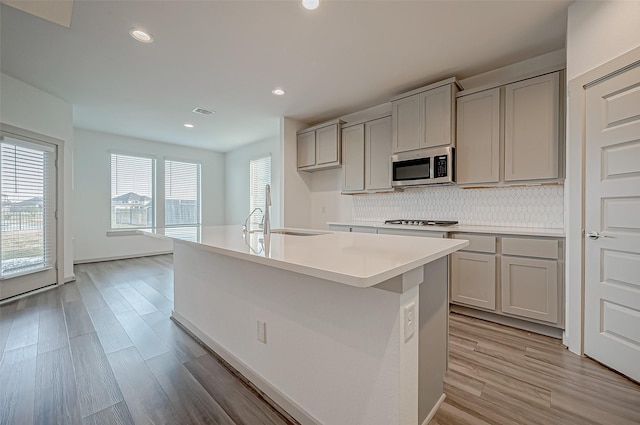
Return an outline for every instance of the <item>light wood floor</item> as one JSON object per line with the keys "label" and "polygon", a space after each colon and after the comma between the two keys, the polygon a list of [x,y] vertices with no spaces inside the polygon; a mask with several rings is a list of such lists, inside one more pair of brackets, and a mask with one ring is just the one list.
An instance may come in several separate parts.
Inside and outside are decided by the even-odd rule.
{"label": "light wood floor", "polygon": [[450,314],[450,339],[449,368],[445,380],[446,399],[430,425],[502,424],[581,425],[598,424],[605,425],[626,424],[640,424],[640,386],[602,366],[590,359],[577,356],[565,349],[559,340],[455,314]]}
{"label": "light wood floor", "polygon": [[[158,256],[76,266],[77,281],[0,307],[0,425],[62,424],[241,424],[291,424],[179,328],[168,318],[173,305],[172,256]],[[431,424],[604,424],[640,424],[640,387],[590,360],[578,357],[565,350],[557,340],[453,314],[451,314],[450,369],[447,373],[445,386],[447,398]]]}

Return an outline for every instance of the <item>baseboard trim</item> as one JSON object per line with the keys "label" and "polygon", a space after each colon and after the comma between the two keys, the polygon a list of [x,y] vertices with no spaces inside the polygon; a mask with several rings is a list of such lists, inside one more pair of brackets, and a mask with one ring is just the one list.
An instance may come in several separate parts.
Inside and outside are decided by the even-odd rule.
{"label": "baseboard trim", "polygon": [[171,318],[175,322],[197,340],[211,351],[214,355],[222,360],[228,368],[241,379],[261,394],[265,401],[284,416],[293,422],[303,425],[323,425],[304,409],[247,366],[239,359],[201,331],[200,329],[179,313],[172,311]]}
{"label": "baseboard trim", "polygon": [[422,423],[422,425],[428,425],[429,423],[433,418],[444,401],[447,395],[443,393],[440,397],[439,399],[434,406],[425,419]]}
{"label": "baseboard trim", "polygon": [[88,259],[74,260],[74,265],[81,264],[95,263],[98,262],[111,261],[128,259],[145,257],[161,255],[172,254],[173,250],[168,251],[163,251],[150,253],[134,254],[119,256],[94,258]]}
{"label": "baseboard trim", "polygon": [[450,311],[456,313],[484,320],[500,324],[551,337],[558,339],[562,339],[563,329],[557,328],[506,316],[505,316],[471,308],[463,307],[465,306],[450,304]]}

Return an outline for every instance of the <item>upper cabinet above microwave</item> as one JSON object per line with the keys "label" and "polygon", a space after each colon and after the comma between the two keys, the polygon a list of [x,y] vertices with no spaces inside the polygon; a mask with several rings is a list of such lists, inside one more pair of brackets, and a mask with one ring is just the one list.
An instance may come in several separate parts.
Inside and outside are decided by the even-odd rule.
{"label": "upper cabinet above microwave", "polygon": [[330,121],[307,129],[302,130],[297,133],[297,169],[300,171],[315,171],[341,167],[341,126],[344,122],[339,120]]}
{"label": "upper cabinet above microwave", "polygon": [[403,152],[438,146],[455,146],[455,100],[458,89],[456,78],[452,78],[426,86],[398,96],[392,99],[392,149],[393,153]]}
{"label": "upper cabinet above microwave", "polygon": [[485,90],[462,91],[458,94],[457,111],[456,176],[458,185],[497,184],[509,185],[536,182],[560,181],[563,177],[564,119],[563,71],[559,71]]}

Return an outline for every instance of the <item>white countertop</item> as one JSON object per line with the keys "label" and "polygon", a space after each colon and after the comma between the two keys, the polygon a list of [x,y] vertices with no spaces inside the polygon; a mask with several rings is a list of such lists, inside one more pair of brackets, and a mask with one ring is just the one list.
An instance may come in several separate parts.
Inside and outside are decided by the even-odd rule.
{"label": "white countertop", "polygon": [[299,230],[300,232],[321,233],[313,236],[299,236],[274,233],[280,229],[274,229],[267,248],[264,243],[262,233],[251,233],[244,239],[241,226],[206,226],[199,228],[183,229],[182,234],[171,233],[159,229],[154,232],[142,231],[147,235],[157,237],[169,237],[180,243],[185,243],[216,253],[353,286],[362,287],[370,287],[452,253],[468,245],[468,241],[455,239],[421,238],[391,235],[381,235],[358,233]]}
{"label": "white countertop", "polygon": [[372,221],[355,221],[351,222],[328,222],[327,225],[350,226],[355,226],[396,229],[454,233],[480,233],[529,236],[558,237],[565,237],[564,229],[554,228],[540,228],[518,227],[494,226],[466,225],[460,224],[449,226],[424,226],[406,225],[384,224],[384,222]]}

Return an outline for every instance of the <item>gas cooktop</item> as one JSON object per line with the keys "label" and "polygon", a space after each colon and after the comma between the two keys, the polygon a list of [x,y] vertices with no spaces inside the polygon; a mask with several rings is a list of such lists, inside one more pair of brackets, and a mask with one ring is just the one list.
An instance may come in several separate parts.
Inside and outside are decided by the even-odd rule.
{"label": "gas cooktop", "polygon": [[396,219],[392,220],[385,220],[385,224],[413,225],[420,226],[449,226],[453,225],[458,224],[458,221],[434,220],[426,220],[418,219],[420,220],[410,219]]}

